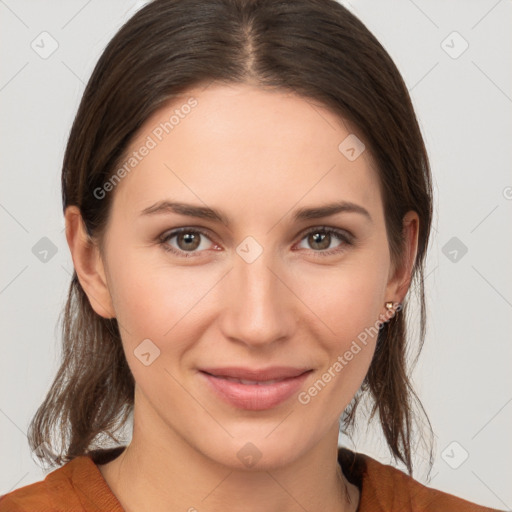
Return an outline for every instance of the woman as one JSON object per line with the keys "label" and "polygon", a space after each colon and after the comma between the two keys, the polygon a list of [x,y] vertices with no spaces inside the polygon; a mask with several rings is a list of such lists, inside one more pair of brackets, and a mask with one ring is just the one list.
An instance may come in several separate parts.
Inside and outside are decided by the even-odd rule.
{"label": "woman", "polygon": [[[75,269],[64,317],[64,358],[52,388],[33,420],[29,435],[31,447],[47,463],[62,465],[42,481],[14,491],[0,499],[0,510],[204,511],[229,510],[260,511],[492,510],[422,485],[412,479],[413,394],[405,362],[405,316],[410,285],[415,280],[421,304],[420,344],[424,338],[425,314],[422,277],[432,214],[431,180],[427,154],[406,87],[390,57],[361,22],[335,1],[157,0],[140,10],[114,37],[100,59],[87,86],[70,135],[63,164],[62,183],[66,233]],[[338,446],[338,432],[352,428],[357,407],[365,394],[373,401],[372,417],[377,413],[391,453],[406,466],[409,474]],[[114,436],[133,413],[133,437],[127,446],[105,449],[101,439]],[[60,432],[61,449],[56,448],[50,434]]]}

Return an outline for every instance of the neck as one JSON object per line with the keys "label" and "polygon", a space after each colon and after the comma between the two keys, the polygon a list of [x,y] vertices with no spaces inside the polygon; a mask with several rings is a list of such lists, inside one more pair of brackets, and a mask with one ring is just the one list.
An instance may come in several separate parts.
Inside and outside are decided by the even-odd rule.
{"label": "neck", "polygon": [[135,408],[132,441],[118,457],[109,463],[97,467],[126,512],[145,510],[160,512],[171,510],[198,512],[213,510],[233,511],[242,509],[246,512],[302,512],[306,510],[322,510],[332,512],[356,512],[359,500],[359,489],[346,479],[337,461],[338,422],[321,441],[285,466],[269,467],[259,471],[255,468],[243,470],[218,463],[196,449],[167,425],[158,432],[148,432],[148,424],[155,425],[152,418],[137,413]]}

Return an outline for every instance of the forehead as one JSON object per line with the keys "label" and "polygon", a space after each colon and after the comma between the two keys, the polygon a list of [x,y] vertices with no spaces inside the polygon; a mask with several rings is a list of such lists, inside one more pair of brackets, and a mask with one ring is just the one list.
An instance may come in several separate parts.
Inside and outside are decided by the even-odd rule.
{"label": "forehead", "polygon": [[262,208],[267,204],[294,204],[302,198],[312,201],[341,198],[368,206],[380,202],[378,178],[368,151],[364,150],[355,160],[347,158],[346,145],[353,145],[358,153],[361,149],[348,124],[339,116],[312,100],[281,90],[270,91],[247,85],[211,84],[207,87],[191,89],[168,102],[148,119],[128,147],[124,164],[131,158],[131,165],[124,165],[128,171],[116,187],[114,200],[124,208],[140,210],[150,202],[175,197],[218,203],[238,202],[246,208]]}

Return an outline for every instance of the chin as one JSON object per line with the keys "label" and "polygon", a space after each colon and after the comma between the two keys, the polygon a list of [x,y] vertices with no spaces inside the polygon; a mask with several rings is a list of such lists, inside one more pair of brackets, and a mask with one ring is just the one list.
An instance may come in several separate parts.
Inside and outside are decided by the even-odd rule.
{"label": "chin", "polygon": [[264,434],[244,435],[226,439],[223,443],[210,437],[206,446],[197,448],[205,455],[217,463],[236,470],[257,471],[264,471],[282,468],[292,463],[306,450],[314,444],[314,434],[301,433],[296,435],[284,430],[280,433],[276,431],[268,435],[269,430]]}

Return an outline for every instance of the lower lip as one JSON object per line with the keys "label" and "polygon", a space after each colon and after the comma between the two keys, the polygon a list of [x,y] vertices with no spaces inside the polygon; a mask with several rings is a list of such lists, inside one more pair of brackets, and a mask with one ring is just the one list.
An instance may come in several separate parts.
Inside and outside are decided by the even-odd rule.
{"label": "lower lip", "polygon": [[230,381],[221,377],[216,377],[201,371],[199,373],[206,379],[213,390],[221,399],[238,408],[248,410],[263,410],[270,409],[280,404],[298,392],[311,371],[305,373],[296,377],[290,378],[271,384],[243,384],[238,382]]}

